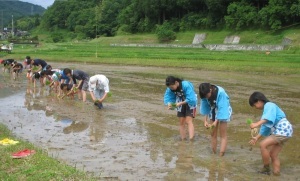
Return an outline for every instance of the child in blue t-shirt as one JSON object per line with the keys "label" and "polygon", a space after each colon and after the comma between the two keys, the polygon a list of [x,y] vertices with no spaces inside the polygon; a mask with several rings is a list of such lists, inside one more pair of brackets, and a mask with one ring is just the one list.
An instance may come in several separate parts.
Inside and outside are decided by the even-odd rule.
{"label": "child in blue t-shirt", "polygon": [[168,106],[168,109],[176,109],[177,113],[177,117],[179,118],[179,128],[182,141],[186,139],[186,131],[185,125],[187,124],[188,125],[189,137],[190,141],[193,141],[194,137],[194,130],[193,119],[195,116],[196,109],[197,103],[197,98],[196,93],[195,93],[193,84],[191,82],[184,80],[178,78],[173,76],[168,76],[165,83],[167,87],[167,88],[164,95],[164,104]]}
{"label": "child in blue t-shirt", "polygon": [[222,87],[218,86],[208,83],[201,83],[199,86],[199,94],[201,99],[200,104],[200,114],[205,116],[204,121],[204,127],[212,129],[211,136],[211,144],[212,150],[215,155],[217,147],[217,136],[218,128],[220,131],[221,143],[220,147],[220,151],[219,155],[224,156],[226,150],[227,144],[227,124],[230,120],[232,112],[232,109],[230,103],[230,99],[227,93]]}
{"label": "child in blue t-shirt", "polygon": [[264,166],[260,173],[266,174],[270,175],[270,157],[272,161],[273,170],[273,174],[277,176],[280,175],[280,161],[278,156],[284,144],[288,139],[292,137],[293,130],[291,123],[287,120],[284,112],[275,104],[271,102],[267,99],[263,93],[259,92],[255,92],[249,97],[249,102],[250,106],[254,107],[263,111],[260,121],[250,124],[251,129],[261,126],[259,134],[251,139],[249,143],[253,146],[261,136],[267,137],[261,141],[260,146],[262,157],[263,162]]}

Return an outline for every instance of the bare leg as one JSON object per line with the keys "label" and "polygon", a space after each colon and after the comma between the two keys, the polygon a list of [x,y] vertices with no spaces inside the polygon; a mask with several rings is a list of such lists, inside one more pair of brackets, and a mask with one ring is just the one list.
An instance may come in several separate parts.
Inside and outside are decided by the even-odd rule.
{"label": "bare leg", "polygon": [[220,154],[218,155],[223,156],[224,156],[226,150],[227,144],[227,122],[219,122],[220,130],[221,143],[220,148]]}
{"label": "bare leg", "polygon": [[278,156],[281,150],[282,150],[282,146],[281,146],[277,144],[278,145],[274,145],[271,150],[270,153],[271,161],[272,159],[273,173],[276,175],[280,175],[280,161]]}
{"label": "bare leg", "polygon": [[82,90],[78,90],[78,94],[77,92],[78,96],[79,101],[82,97]]}
{"label": "bare leg", "polygon": [[269,137],[265,138],[265,139],[261,141],[260,146],[261,151],[262,159],[264,166],[266,166],[270,164],[270,154],[268,148],[270,146],[275,145],[278,143],[275,140],[270,137]]}
{"label": "bare leg", "polygon": [[216,154],[217,146],[217,133],[219,125],[218,123],[217,126],[214,128],[213,129],[211,135],[211,145],[213,153]]}
{"label": "bare leg", "polygon": [[81,89],[83,102],[87,101],[86,100],[86,93],[83,89],[82,91]]}
{"label": "bare leg", "polygon": [[189,138],[191,140],[195,139],[194,138],[194,131],[193,118],[189,116],[188,115],[185,119],[186,123],[188,124]]}
{"label": "bare leg", "polygon": [[182,141],[185,139],[186,139],[185,125],[186,121],[185,122],[186,118],[184,117],[179,117],[179,129]]}

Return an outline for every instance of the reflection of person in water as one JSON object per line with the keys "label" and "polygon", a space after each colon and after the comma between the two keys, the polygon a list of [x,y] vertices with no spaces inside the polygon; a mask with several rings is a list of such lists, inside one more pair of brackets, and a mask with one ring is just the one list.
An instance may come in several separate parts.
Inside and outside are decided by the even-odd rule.
{"label": "reflection of person in water", "polygon": [[53,115],[53,113],[52,109],[48,106],[47,106],[40,101],[40,97],[44,97],[47,95],[45,91],[43,89],[39,88],[32,88],[29,86],[28,86],[25,94],[25,98],[24,105],[27,109],[28,111],[35,110],[44,110],[47,117]]}
{"label": "reflection of person in water", "polygon": [[76,133],[81,132],[87,129],[90,126],[86,123],[82,122],[77,122],[73,121],[71,124],[71,125],[68,126],[63,129],[63,133],[68,134],[73,133],[71,132]]}
{"label": "reflection of person in water", "polygon": [[224,175],[225,168],[225,164],[224,160],[216,157],[213,157],[211,160],[209,170],[208,181],[223,181],[225,180]]}
{"label": "reflection of person in water", "polygon": [[178,150],[177,155],[178,153],[178,158],[176,162],[176,167],[172,170],[166,178],[165,176],[165,180],[196,180],[199,178],[199,174],[197,174],[194,170],[193,156],[192,155],[193,146],[192,142],[187,144],[188,143],[183,142],[179,142],[178,145]]}
{"label": "reflection of person in water", "polygon": [[104,137],[105,139],[106,127],[106,123],[103,119],[103,118],[102,114],[98,114],[96,111],[93,115],[90,115],[95,119],[92,119],[89,130],[89,138],[91,142],[96,142],[103,141]]}

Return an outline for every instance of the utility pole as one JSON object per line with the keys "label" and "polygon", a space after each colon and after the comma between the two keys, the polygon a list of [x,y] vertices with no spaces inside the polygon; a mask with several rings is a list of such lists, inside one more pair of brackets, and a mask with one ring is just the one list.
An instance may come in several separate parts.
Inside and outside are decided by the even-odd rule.
{"label": "utility pole", "polygon": [[96,6],[95,9],[96,24],[95,29],[96,27],[96,37],[95,35],[96,39],[96,58],[98,58],[98,42],[97,37],[98,39],[97,35],[98,31],[98,25],[97,27],[98,21],[98,6]]}
{"label": "utility pole", "polygon": [[13,38],[14,36],[14,28],[13,15],[12,16],[12,31],[11,32]]}
{"label": "utility pole", "polygon": [[2,14],[1,19],[1,28],[0,32],[3,32],[4,28],[3,25],[3,11],[5,10],[1,10]]}

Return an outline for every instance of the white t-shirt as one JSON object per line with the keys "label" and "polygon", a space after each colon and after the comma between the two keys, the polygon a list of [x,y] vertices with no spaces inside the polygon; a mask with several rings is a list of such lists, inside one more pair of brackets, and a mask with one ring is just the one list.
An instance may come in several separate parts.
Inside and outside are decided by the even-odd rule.
{"label": "white t-shirt", "polygon": [[[104,90],[105,92],[109,92],[109,81],[105,75],[102,75],[98,74],[100,75],[95,75],[91,77],[90,76],[89,87],[89,91],[95,91],[96,89],[100,90]],[[93,90],[93,88],[91,88],[91,79],[96,79],[96,86]]]}

